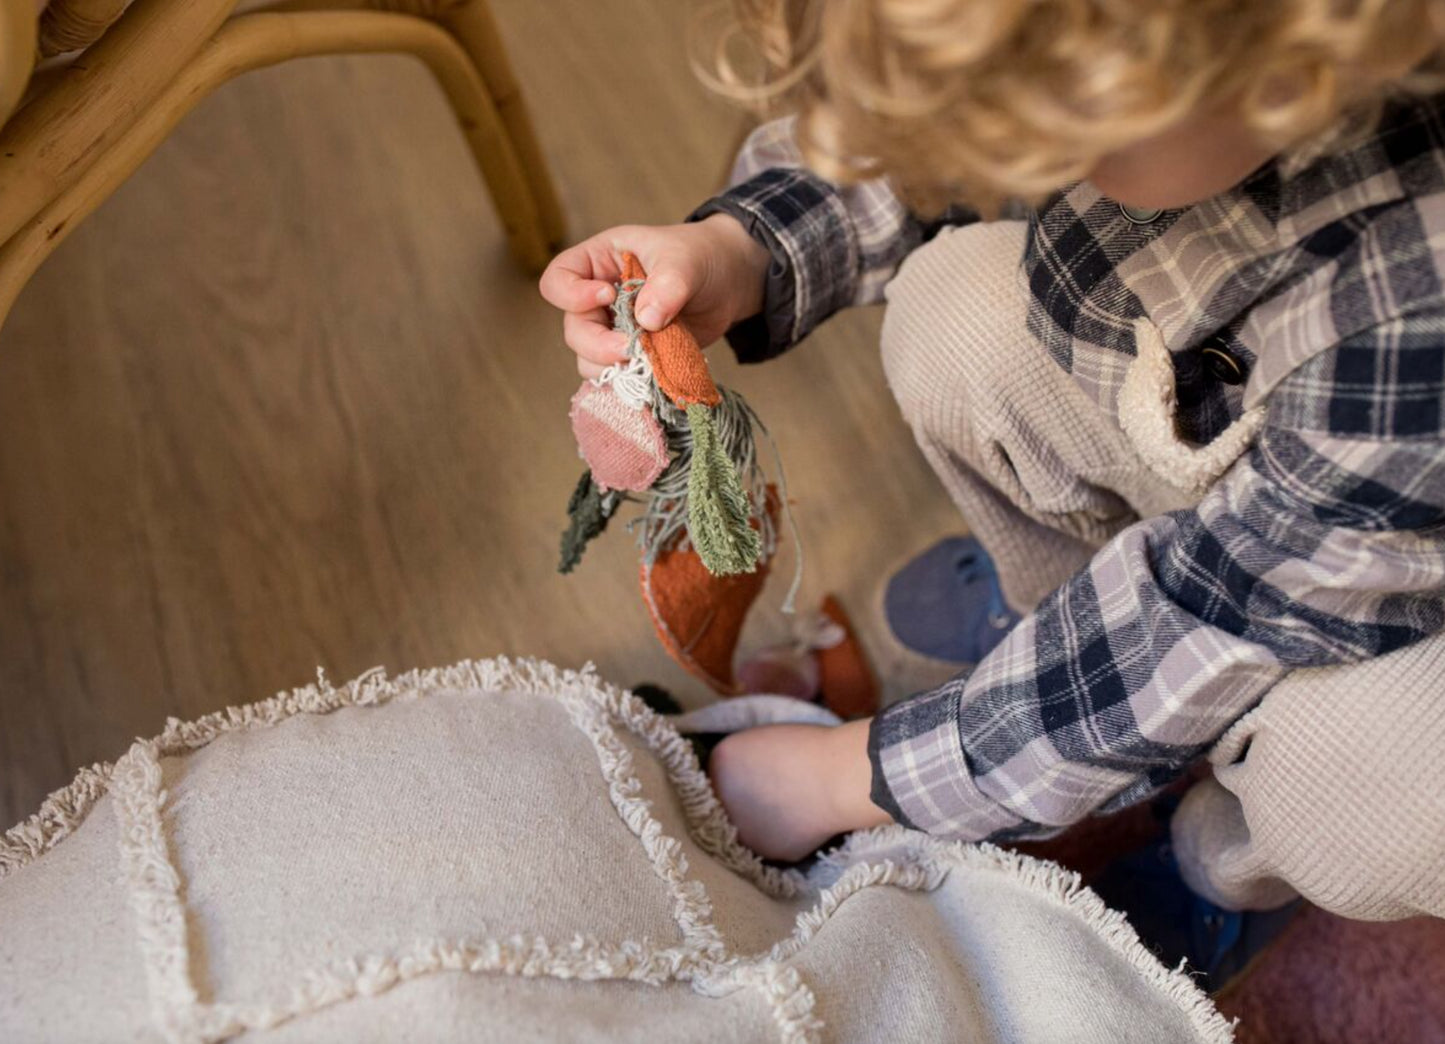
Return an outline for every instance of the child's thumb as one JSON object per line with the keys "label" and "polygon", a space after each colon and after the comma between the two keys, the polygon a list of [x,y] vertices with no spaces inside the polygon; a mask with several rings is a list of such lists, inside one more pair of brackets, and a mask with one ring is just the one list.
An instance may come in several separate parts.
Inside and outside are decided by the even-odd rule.
{"label": "child's thumb", "polygon": [[638,295],[636,315],[641,326],[650,331],[657,331],[668,325],[689,301],[694,292],[690,282],[676,266],[661,261],[654,270],[649,272],[646,284]]}

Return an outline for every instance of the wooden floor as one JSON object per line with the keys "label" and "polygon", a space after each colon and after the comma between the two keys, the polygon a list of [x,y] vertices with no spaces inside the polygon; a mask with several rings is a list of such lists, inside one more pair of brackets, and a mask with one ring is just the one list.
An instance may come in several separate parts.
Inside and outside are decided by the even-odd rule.
{"label": "wooden floor", "polygon": [[[423,72],[402,58],[312,60],[254,74],[207,100],[143,169],[39,272],[0,335],[0,824],[18,820],[83,764],[117,756],[134,736],[155,734],[168,715],[191,716],[310,680],[318,665],[340,680],[378,664],[398,669],[503,653],[536,655],[574,666],[590,659],[616,681],[661,680],[691,701],[701,694],[658,650],[635,588],[635,552],[625,534],[611,532],[570,579],[554,572],[565,502],[580,469],[565,414],[577,380],[557,319],[508,259],[495,217],[441,96]],[[640,0],[498,0],[496,8],[577,238],[616,223],[675,221],[717,186],[744,118],[694,84],[682,50],[684,6]],[[719,378],[745,392],[771,427],[786,461],[807,552],[806,602],[838,590],[880,653],[873,601],[882,573],[900,557],[959,524],[897,416],[877,362],[877,312],[839,317],[799,352],[766,367],[740,370],[721,348],[711,353]],[[775,577],[747,640],[753,645],[780,631],[783,583]]]}

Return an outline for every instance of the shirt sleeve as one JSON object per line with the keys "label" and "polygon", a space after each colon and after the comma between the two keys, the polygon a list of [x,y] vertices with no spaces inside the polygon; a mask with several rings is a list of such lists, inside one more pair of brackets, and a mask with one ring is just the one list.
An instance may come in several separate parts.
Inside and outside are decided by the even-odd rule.
{"label": "shirt sleeve", "polygon": [[[1289,672],[1299,668],[1352,663],[1409,645],[1445,628],[1445,441],[1438,404],[1445,395],[1439,322],[1430,321],[1434,344],[1410,365],[1365,334],[1305,367],[1277,390],[1259,440],[1194,509],[1142,520],[1105,545],[1086,567],[1042,602],[971,674],[891,707],[875,717],[870,736],[874,801],[901,822],[932,833],[968,839],[1043,836],[1098,810],[1135,802],[1174,777]],[[1358,416],[1362,385],[1350,354],[1371,355],[1376,375],[1393,372],[1397,378],[1371,385],[1372,421],[1341,428],[1340,417]],[[1300,401],[1336,430],[1311,429]],[[1399,408],[1410,400],[1435,403],[1430,411]],[[1398,329],[1379,335],[1400,346]]]}
{"label": "shirt sleeve", "polygon": [[689,221],[724,212],[736,218],[772,254],[762,313],[730,330],[728,339],[741,362],[758,362],[781,354],[842,308],[882,301],[883,288],[905,256],[944,226],[974,220],[972,213],[956,208],[927,223],[911,213],[882,178],[849,186],[836,186],[805,168],[795,137],[796,118],[788,117],[762,125],[749,136],[736,160],[729,188],[694,211]]}

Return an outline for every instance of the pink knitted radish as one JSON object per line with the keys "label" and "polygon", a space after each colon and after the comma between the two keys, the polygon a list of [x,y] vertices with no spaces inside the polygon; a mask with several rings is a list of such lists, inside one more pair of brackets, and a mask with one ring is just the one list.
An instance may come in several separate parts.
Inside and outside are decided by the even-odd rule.
{"label": "pink knitted radish", "polygon": [[610,385],[599,386],[585,381],[572,400],[570,415],[574,434],[581,454],[586,461],[598,486],[604,490],[644,491],[652,486],[667,465],[669,459],[662,429],[652,411],[645,407],[632,407],[623,402]]}

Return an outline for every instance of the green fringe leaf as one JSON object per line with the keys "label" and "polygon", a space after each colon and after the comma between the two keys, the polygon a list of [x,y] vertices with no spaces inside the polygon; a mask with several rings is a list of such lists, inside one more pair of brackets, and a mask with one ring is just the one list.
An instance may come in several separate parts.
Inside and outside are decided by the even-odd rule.
{"label": "green fringe leaf", "polygon": [[568,574],[579,564],[587,544],[604,531],[620,500],[616,497],[605,497],[592,478],[591,471],[584,471],[568,503],[569,524],[561,539],[560,573]]}
{"label": "green fringe leaf", "polygon": [[688,536],[706,568],[716,576],[755,572],[761,555],[761,537],[751,523],[751,505],[743,491],[736,467],[717,437],[708,406],[692,403],[686,411],[693,438],[693,452],[688,483]]}

